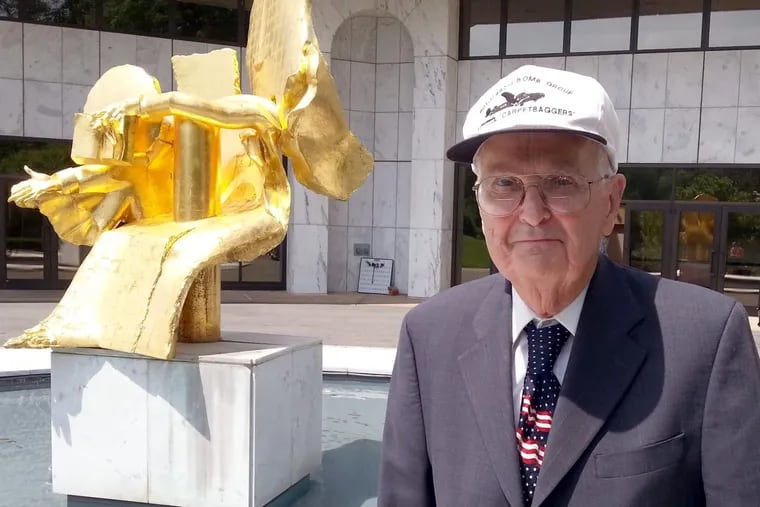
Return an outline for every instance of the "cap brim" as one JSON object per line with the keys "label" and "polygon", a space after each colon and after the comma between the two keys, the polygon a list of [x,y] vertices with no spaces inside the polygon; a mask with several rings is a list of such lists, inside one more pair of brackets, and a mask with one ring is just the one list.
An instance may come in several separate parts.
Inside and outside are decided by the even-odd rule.
{"label": "cap brim", "polygon": [[449,159],[455,162],[471,164],[475,154],[482,143],[492,136],[500,134],[525,133],[528,132],[562,132],[570,134],[579,135],[589,138],[606,147],[607,141],[602,137],[596,134],[585,131],[578,130],[540,127],[541,128],[528,128],[510,129],[485,133],[462,141],[450,147],[446,154]]}

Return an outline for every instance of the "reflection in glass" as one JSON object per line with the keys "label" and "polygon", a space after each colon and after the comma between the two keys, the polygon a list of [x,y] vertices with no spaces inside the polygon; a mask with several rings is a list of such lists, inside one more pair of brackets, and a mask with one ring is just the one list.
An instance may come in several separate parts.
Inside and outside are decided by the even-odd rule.
{"label": "reflection in glass", "polygon": [[676,279],[682,281],[706,287],[712,287],[712,258],[714,250],[715,218],[715,211],[685,211],[680,213],[679,222],[677,259],[676,272]]}
{"label": "reflection in glass", "polygon": [[501,2],[490,0],[473,0],[464,3],[462,12],[463,20],[462,47],[464,56],[474,57],[479,56],[498,56],[499,50],[501,11]]}
{"label": "reflection in glass", "polygon": [[8,279],[32,279],[41,280],[44,276],[44,255],[42,238],[43,234],[43,216],[38,210],[21,208],[6,203],[11,185],[4,185],[5,189],[2,205],[6,206],[6,221],[4,228],[6,247],[6,266]]}
{"label": "reflection in glass", "polygon": [[19,3],[24,0],[5,0],[0,2],[0,18],[15,19],[19,19],[20,15],[20,8]]}
{"label": "reflection in glass", "polygon": [[621,167],[619,172],[626,176],[626,186],[624,196],[624,200],[670,200],[672,197],[672,192],[674,173],[673,168],[659,167]]}
{"label": "reflection in glass", "polygon": [[282,279],[282,246],[280,245],[268,253],[248,263],[243,263],[241,267],[241,282],[280,282]]}
{"label": "reflection in glass", "polygon": [[97,28],[97,6],[98,0],[39,0],[33,1],[27,0],[22,3],[22,15],[24,20],[38,23],[42,23],[90,28]]}
{"label": "reflection in glass", "polygon": [[611,1],[599,0],[573,0],[573,7],[571,33],[571,52],[581,52],[626,50],[630,49],[632,4],[630,0],[615,0]]}
{"label": "reflection in glass", "polygon": [[675,200],[691,200],[696,199],[700,196],[710,196],[721,202],[760,202],[760,171],[755,169],[739,168],[711,169],[699,168],[678,169],[676,176]]}
{"label": "reflection in glass", "polygon": [[[211,41],[238,43],[238,23],[237,0],[217,0],[210,6],[211,2],[198,0],[181,0],[177,2],[176,33],[179,37]],[[247,41],[239,41],[243,44]]]}
{"label": "reflection in glass", "polygon": [[564,38],[564,0],[550,0],[537,3],[527,0],[509,1],[507,13],[506,48],[506,55],[531,54],[562,53]]}
{"label": "reflection in glass", "polygon": [[84,259],[84,256],[79,246],[67,242],[60,239],[58,239],[58,257],[57,261],[58,271],[58,280],[71,280]]}
{"label": "reflection in glass", "polygon": [[760,290],[760,210],[757,214],[739,213],[727,213],[727,233],[726,242],[727,248],[723,290],[726,294],[735,298],[746,307],[755,307],[758,303],[758,290]]}
{"label": "reflection in glass", "polygon": [[744,46],[755,45],[760,45],[760,31],[758,27],[760,23],[760,3],[752,0],[712,0],[712,11],[710,15],[710,26],[709,43],[710,47]]}
{"label": "reflection in glass", "polygon": [[491,263],[481,226],[481,220],[474,192],[471,190],[476,180],[475,173],[466,166],[461,169],[465,173],[463,214],[461,258],[461,279],[462,283],[489,275]]}
{"label": "reflection in glass", "polygon": [[629,245],[630,261],[629,265],[657,276],[661,276],[663,269],[663,255],[664,233],[665,215],[663,211],[645,210],[630,210],[630,238]]}
{"label": "reflection in glass", "polygon": [[703,0],[683,0],[676,2],[669,0],[641,0],[640,4],[638,36],[638,49],[656,49],[700,47],[702,31],[702,16]]}
{"label": "reflection in glass", "polygon": [[169,35],[169,0],[103,0],[103,21],[105,30],[150,35]]}

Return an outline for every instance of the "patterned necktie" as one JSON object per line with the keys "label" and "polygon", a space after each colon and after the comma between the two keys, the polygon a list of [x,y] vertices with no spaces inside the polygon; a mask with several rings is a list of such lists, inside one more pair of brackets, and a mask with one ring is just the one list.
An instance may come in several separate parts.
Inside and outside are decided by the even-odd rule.
{"label": "patterned necktie", "polygon": [[552,422],[552,418],[560,390],[560,384],[553,372],[553,367],[561,349],[571,334],[560,324],[537,328],[532,321],[525,328],[528,341],[528,364],[523,387],[522,402],[516,434],[520,462],[521,480],[525,505],[530,507],[543,460],[545,447]]}

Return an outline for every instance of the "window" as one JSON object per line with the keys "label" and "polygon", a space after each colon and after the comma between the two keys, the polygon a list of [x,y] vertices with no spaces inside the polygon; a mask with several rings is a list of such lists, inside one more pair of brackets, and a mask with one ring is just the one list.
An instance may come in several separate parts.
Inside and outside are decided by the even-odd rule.
{"label": "window", "polygon": [[168,35],[170,31],[169,14],[169,0],[103,0],[103,30],[149,35]]}
{"label": "window", "polygon": [[632,5],[632,0],[574,0],[573,5],[571,33],[571,52],[617,51],[630,49]]}
{"label": "window", "polygon": [[701,46],[703,0],[640,0],[638,39],[638,49],[694,48]]}
{"label": "window", "polygon": [[672,168],[661,167],[620,166],[620,171],[626,178],[626,186],[623,198],[626,200],[670,200],[672,195],[674,172]]}
{"label": "window", "polygon": [[509,2],[507,10],[506,55],[531,54],[562,53],[564,40],[564,0],[549,0],[538,3],[527,0],[517,0]]}
{"label": "window", "polygon": [[501,2],[497,0],[471,0],[462,2],[462,21],[463,31],[461,39],[462,57],[499,56],[501,13]]}
{"label": "window", "polygon": [[712,10],[710,20],[709,46],[716,47],[760,45],[760,0],[712,0]]}
{"label": "window", "polygon": [[181,38],[227,43],[238,43],[238,23],[237,0],[218,0],[214,2],[207,0],[179,0],[177,4],[176,27],[176,35]]}
{"label": "window", "polygon": [[677,170],[675,185],[675,199],[689,201],[701,196],[714,198],[721,202],[735,202],[760,203],[760,170],[737,167],[723,169],[701,168],[686,168]]}
{"label": "window", "polygon": [[74,165],[70,158],[71,143],[67,141],[39,141],[20,138],[0,138],[0,174],[17,175],[25,177],[23,170],[24,164],[39,172],[50,173]]}
{"label": "window", "polygon": [[0,19],[19,19],[20,15],[20,10],[19,3],[24,0],[0,0]]}
{"label": "window", "polygon": [[98,28],[97,12],[99,0],[38,0],[22,2],[21,7],[21,16],[23,20],[38,23],[91,28]]}

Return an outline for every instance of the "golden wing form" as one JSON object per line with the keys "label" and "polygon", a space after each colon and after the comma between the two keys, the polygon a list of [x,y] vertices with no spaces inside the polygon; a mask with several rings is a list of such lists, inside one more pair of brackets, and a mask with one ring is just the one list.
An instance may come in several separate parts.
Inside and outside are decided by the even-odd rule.
{"label": "golden wing form", "polygon": [[282,147],[293,166],[296,179],[304,186],[317,193],[344,200],[363,184],[373,167],[373,157],[348,128],[334,80],[322,55],[313,29],[310,0],[281,1],[255,1],[251,13],[246,62],[254,95],[271,98],[282,105],[283,123],[288,128]]}

